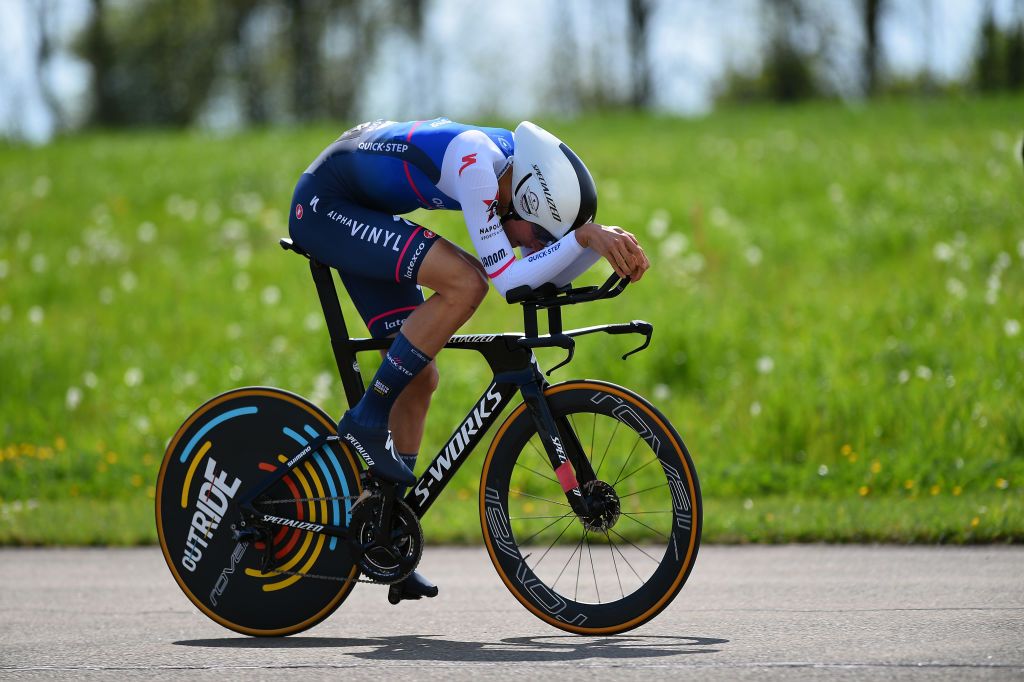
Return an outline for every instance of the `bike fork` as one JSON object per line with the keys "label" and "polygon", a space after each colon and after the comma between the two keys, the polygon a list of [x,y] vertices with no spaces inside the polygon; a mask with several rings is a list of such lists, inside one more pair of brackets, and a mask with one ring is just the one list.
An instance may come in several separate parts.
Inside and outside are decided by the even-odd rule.
{"label": "bike fork", "polygon": [[521,386],[521,391],[551,465],[571,507],[576,514],[584,516],[589,514],[589,506],[581,489],[582,484],[594,480],[595,474],[571,426],[565,418],[555,419],[543,393],[544,385],[542,379]]}

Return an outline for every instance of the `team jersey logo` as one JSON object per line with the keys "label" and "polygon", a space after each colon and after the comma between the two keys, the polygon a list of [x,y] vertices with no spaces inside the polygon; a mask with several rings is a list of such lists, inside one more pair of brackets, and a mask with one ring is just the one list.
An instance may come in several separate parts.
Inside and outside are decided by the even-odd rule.
{"label": "team jersey logo", "polygon": [[483,200],[487,211],[487,221],[493,220],[498,210],[498,201],[499,193],[496,191],[494,198],[489,200]]}
{"label": "team jersey logo", "polygon": [[432,239],[436,237],[438,235],[432,231],[425,229],[424,228],[423,235],[425,239]]}
{"label": "team jersey logo", "polygon": [[295,209],[295,215],[297,219],[301,219],[303,215],[303,209],[301,204],[296,204]]}
{"label": "team jersey logo", "polygon": [[470,166],[476,163],[477,159],[477,153],[472,153],[462,157],[463,164],[460,168],[458,173],[459,177],[465,169]]}

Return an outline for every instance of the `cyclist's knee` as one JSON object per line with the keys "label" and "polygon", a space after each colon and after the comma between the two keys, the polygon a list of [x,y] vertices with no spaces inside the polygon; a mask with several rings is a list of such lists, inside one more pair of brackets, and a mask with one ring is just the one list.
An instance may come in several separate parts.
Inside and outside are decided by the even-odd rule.
{"label": "cyclist's knee", "polygon": [[429,251],[419,272],[418,282],[433,290],[454,303],[475,309],[482,301],[487,292],[488,283],[482,269],[469,254],[465,253],[449,242],[441,242]]}

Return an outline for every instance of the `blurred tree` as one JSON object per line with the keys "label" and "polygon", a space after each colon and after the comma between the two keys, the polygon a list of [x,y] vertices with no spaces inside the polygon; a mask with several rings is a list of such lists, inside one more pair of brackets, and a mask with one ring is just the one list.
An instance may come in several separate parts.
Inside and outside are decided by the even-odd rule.
{"label": "blurred tree", "polygon": [[991,1],[986,4],[980,28],[979,44],[975,67],[975,76],[978,87],[983,91],[993,91],[1001,88],[1001,37],[995,18]]}
{"label": "blurred tree", "polygon": [[814,47],[808,44],[808,37],[816,29],[807,20],[800,0],[766,0],[769,40],[764,70],[769,96],[778,102],[791,102],[809,98],[820,94],[813,72],[813,62],[816,57],[811,51]]}
{"label": "blurred tree", "polygon": [[60,99],[54,89],[49,70],[56,50],[54,24],[55,12],[57,8],[56,0],[37,0],[28,5],[34,10],[37,32],[39,37],[34,58],[36,80],[39,85],[42,98],[47,108],[53,117],[55,130],[60,130],[66,127],[64,112]]}
{"label": "blurred tree", "polygon": [[871,96],[877,94],[879,87],[879,32],[881,13],[887,3],[883,0],[861,0],[862,19],[864,35],[864,46],[862,58],[863,67],[863,87],[866,95]]}
{"label": "blurred tree", "polygon": [[654,7],[654,0],[628,0],[628,30],[630,50],[632,89],[631,103],[634,108],[644,108],[649,106],[651,97],[651,73],[648,44],[649,34],[649,23]]}

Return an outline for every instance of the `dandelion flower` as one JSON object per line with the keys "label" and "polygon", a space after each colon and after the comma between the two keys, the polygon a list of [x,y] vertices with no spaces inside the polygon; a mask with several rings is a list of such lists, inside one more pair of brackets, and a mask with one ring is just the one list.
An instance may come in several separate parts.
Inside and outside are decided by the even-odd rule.
{"label": "dandelion flower", "polygon": [[1005,490],[1009,487],[1009,481],[1004,478],[997,478],[995,485],[997,488]]}
{"label": "dandelion flower", "polygon": [[281,300],[281,293],[279,288],[273,285],[271,285],[264,288],[261,293],[261,299],[264,305],[271,306],[275,305]]}
{"label": "dandelion flower", "polygon": [[880,472],[882,468],[882,466],[879,460],[873,460],[870,466],[871,473],[876,474]]}
{"label": "dandelion flower", "polygon": [[971,519],[970,525],[973,527],[977,527],[980,523],[980,518],[976,516]]}
{"label": "dandelion flower", "polygon": [[904,488],[908,490],[909,490],[913,489],[915,485],[915,481],[907,479],[904,483]]}
{"label": "dandelion flower", "polygon": [[80,405],[82,398],[82,390],[76,386],[72,386],[67,389],[65,400],[65,405],[68,410],[75,410]]}
{"label": "dandelion flower", "polygon": [[930,489],[929,493],[933,496],[934,496],[938,495],[941,491],[941,487],[938,485],[933,485]]}
{"label": "dandelion flower", "polygon": [[762,412],[762,407],[759,401],[755,401],[751,403],[749,410],[751,416],[755,417],[759,416]]}
{"label": "dandelion flower", "polygon": [[910,377],[910,372],[905,369],[898,372],[897,379],[900,384],[904,384],[908,382]]}
{"label": "dandelion flower", "polygon": [[125,372],[123,380],[128,387],[137,387],[142,383],[144,375],[142,370],[137,367],[130,367]]}
{"label": "dandelion flower", "polygon": [[928,367],[923,365],[919,365],[915,371],[916,376],[921,379],[927,381],[931,379],[933,374],[932,370]]}
{"label": "dandelion flower", "polygon": [[1007,337],[1015,337],[1021,332],[1021,325],[1019,321],[1015,319],[1009,319],[1004,322],[1003,329]]}
{"label": "dandelion flower", "polygon": [[933,255],[935,259],[941,262],[947,262],[951,261],[954,255],[954,249],[948,244],[944,242],[937,242],[933,248]]}
{"label": "dandelion flower", "polygon": [[865,485],[861,485],[858,490],[858,494],[863,497],[867,496],[870,492],[870,488]]}
{"label": "dandelion flower", "polygon": [[954,486],[951,491],[953,496],[960,496],[962,490],[961,486]]}
{"label": "dandelion flower", "polygon": [[827,475],[829,470],[826,464],[822,464],[818,467],[817,472],[819,476],[823,477]]}
{"label": "dandelion flower", "polygon": [[772,372],[774,368],[774,360],[769,356],[762,356],[757,359],[756,364],[757,371],[762,374],[767,374]]}
{"label": "dandelion flower", "polygon": [[28,313],[28,317],[31,324],[39,326],[43,321],[44,317],[44,313],[43,309],[39,306],[34,306],[30,308]]}

